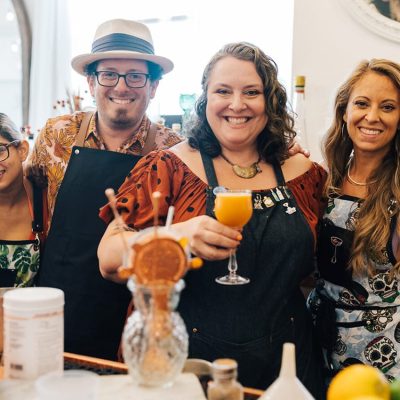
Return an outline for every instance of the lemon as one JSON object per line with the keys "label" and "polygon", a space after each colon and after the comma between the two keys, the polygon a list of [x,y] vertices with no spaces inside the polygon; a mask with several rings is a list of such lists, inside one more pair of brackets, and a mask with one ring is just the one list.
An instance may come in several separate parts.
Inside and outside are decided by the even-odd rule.
{"label": "lemon", "polygon": [[352,397],[351,400],[382,400],[382,397],[378,396],[374,396],[364,395],[362,396]]}
{"label": "lemon", "polygon": [[336,375],[332,380],[329,386],[327,394],[327,400],[353,400],[357,399],[370,400],[390,400],[390,386],[385,376],[377,369],[371,366],[360,364],[355,364],[345,368]]}
{"label": "lemon", "polygon": [[397,379],[390,383],[391,396],[391,400],[400,400],[400,379]]}

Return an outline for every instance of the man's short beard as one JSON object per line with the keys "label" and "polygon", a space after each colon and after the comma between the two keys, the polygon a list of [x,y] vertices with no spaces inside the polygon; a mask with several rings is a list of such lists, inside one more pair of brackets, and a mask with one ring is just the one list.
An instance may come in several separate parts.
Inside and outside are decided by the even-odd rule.
{"label": "man's short beard", "polygon": [[135,125],[136,120],[131,118],[129,118],[128,119],[126,110],[118,110],[117,113],[116,117],[112,118],[111,118],[110,122],[118,129],[125,129]]}

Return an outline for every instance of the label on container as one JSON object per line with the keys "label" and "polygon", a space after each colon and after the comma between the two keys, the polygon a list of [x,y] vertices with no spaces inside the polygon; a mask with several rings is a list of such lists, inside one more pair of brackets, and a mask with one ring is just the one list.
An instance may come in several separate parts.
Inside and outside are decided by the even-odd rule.
{"label": "label on container", "polygon": [[27,379],[34,379],[43,374],[53,371],[63,371],[64,320],[62,308],[61,310],[33,312],[28,317],[26,314],[22,316],[9,310],[4,312],[4,373],[6,378]]}

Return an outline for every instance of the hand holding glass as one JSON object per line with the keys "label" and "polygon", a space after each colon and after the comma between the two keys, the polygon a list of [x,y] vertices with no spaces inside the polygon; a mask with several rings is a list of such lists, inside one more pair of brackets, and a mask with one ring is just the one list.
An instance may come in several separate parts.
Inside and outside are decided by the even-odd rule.
{"label": "hand holding glass", "polygon": [[[226,191],[216,193],[215,207],[214,210],[217,220],[223,224],[233,228],[242,228],[250,219],[253,213],[251,190],[226,190]],[[228,265],[229,274],[225,276],[216,278],[216,282],[225,285],[237,285],[246,284],[251,281],[247,278],[239,276],[236,272],[238,268],[236,257],[236,250],[231,250]]]}

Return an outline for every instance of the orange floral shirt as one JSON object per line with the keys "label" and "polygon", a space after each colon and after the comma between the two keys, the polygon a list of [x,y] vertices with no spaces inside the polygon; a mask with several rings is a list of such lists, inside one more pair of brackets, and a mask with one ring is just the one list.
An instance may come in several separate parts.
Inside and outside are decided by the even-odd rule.
{"label": "orange floral shirt", "polygon": [[[51,221],[58,192],[65,174],[71,154],[74,145],[85,113],[83,112],[76,112],[76,113],[57,117],[49,119],[37,138],[31,156],[31,162],[33,166],[39,166],[44,167],[47,175],[48,183],[48,191],[49,221]],[[145,115],[137,132],[133,133],[131,138],[121,145],[117,152],[135,155],[139,155],[141,152],[151,125],[150,121]],[[165,127],[158,125],[155,140],[156,149],[163,149],[168,148],[182,141],[182,137]],[[88,133],[83,146],[85,147],[106,150],[105,144],[101,137],[97,132],[96,125],[97,115],[96,113],[88,128]]]}

